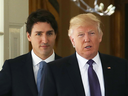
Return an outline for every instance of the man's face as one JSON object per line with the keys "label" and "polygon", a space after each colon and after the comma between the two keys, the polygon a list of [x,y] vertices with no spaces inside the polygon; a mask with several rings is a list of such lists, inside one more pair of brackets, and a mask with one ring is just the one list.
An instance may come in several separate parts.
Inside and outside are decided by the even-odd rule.
{"label": "man's face", "polygon": [[38,22],[34,24],[32,28],[31,35],[28,33],[27,32],[27,37],[30,42],[31,42],[34,53],[39,57],[43,59],[45,59],[49,57],[53,52],[53,47],[55,42],[56,36],[55,32],[54,31],[54,30],[49,23],[45,22]]}
{"label": "man's face", "polygon": [[70,37],[70,39],[78,54],[85,58],[89,60],[90,59],[94,58],[96,55],[98,51],[100,42],[102,41],[102,34],[99,33],[97,29],[97,25],[93,24],[89,25],[87,25],[81,26],[73,30],[73,33]]}

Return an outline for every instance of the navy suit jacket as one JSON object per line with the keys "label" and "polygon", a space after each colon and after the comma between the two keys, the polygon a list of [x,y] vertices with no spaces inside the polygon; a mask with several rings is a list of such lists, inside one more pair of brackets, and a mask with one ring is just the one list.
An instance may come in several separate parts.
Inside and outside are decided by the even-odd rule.
{"label": "navy suit jacket", "polygon": [[[85,96],[85,93],[81,77],[79,68],[78,63],[76,56],[76,54],[72,54],[74,55],[57,60],[47,64],[45,72],[45,77],[42,95],[39,96]],[[103,54],[100,54],[101,63],[102,63],[103,72],[104,80],[105,92],[105,96],[128,96],[128,64],[127,60],[122,59],[117,57],[112,56]]]}
{"label": "navy suit jacket", "polygon": [[[6,60],[3,66],[3,68],[0,72],[0,96],[38,96],[38,93],[36,84],[33,70],[33,66],[31,52],[30,52],[26,54],[18,57],[14,59]],[[57,59],[61,58],[61,57],[55,54],[55,59]]]}

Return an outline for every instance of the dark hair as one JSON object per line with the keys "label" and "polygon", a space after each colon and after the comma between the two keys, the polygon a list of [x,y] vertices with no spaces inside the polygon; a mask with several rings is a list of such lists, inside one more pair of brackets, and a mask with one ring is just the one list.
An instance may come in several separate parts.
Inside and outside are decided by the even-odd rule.
{"label": "dark hair", "polygon": [[56,21],[54,16],[53,15],[53,14],[46,10],[40,9],[39,9],[36,11],[31,13],[27,19],[26,28],[26,32],[27,32],[31,35],[32,28],[35,23],[40,22],[45,22],[49,23],[54,30],[55,34],[57,34],[58,30],[57,22]]}

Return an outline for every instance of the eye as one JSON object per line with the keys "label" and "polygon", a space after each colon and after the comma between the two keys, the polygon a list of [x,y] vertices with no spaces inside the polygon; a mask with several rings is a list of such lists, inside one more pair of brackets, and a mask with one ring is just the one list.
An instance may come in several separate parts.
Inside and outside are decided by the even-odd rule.
{"label": "eye", "polygon": [[48,30],[50,31],[47,31],[46,35],[47,33],[47,36],[50,36],[54,34],[54,31],[52,30]]}
{"label": "eye", "polygon": [[41,36],[41,32],[39,32],[35,35]]}
{"label": "eye", "polygon": [[92,31],[88,33],[92,34],[96,34],[95,33],[94,31]]}
{"label": "eye", "polygon": [[94,32],[91,32],[91,34],[94,34]]}
{"label": "eye", "polygon": [[80,37],[84,36],[84,34],[82,33],[77,35]]}
{"label": "eye", "polygon": [[47,35],[53,35],[53,32],[48,32]]}

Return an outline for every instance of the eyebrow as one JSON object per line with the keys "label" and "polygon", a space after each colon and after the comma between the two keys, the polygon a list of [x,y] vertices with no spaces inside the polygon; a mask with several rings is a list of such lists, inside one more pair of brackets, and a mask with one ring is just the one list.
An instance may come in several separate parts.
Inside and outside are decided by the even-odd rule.
{"label": "eyebrow", "polygon": [[[43,33],[43,31],[35,31],[35,33]],[[49,30],[46,32],[54,32],[54,30]]]}
{"label": "eyebrow", "polygon": [[79,34],[83,33],[85,32],[81,31],[79,32],[77,33]]}
{"label": "eyebrow", "polygon": [[50,31],[46,31],[49,32],[54,32],[54,30],[48,30]]}
{"label": "eyebrow", "polygon": [[92,28],[91,30],[87,31],[90,32],[94,31],[95,32]]}
{"label": "eyebrow", "polygon": [[35,33],[42,33],[42,31],[35,31]]}

